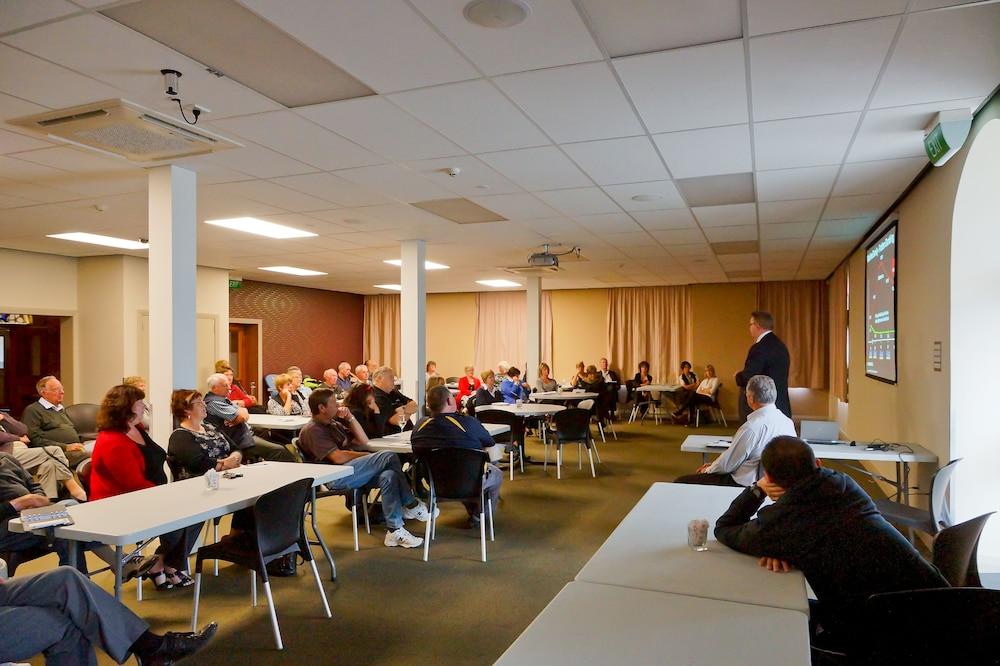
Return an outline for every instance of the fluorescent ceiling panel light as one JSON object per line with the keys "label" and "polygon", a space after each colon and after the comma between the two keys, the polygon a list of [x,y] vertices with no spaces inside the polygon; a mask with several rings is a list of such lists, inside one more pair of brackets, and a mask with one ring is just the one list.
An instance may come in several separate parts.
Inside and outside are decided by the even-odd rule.
{"label": "fluorescent ceiling panel light", "polygon": [[476,280],[477,284],[495,288],[514,287],[519,287],[523,285],[513,281],[502,279],[491,279],[489,280]]}
{"label": "fluorescent ceiling panel light", "polygon": [[[436,270],[449,269],[449,266],[430,261],[425,260],[425,270]],[[384,260],[385,263],[399,267],[402,267],[402,259],[391,259],[389,260]]]}
{"label": "fluorescent ceiling panel light", "polygon": [[67,233],[46,235],[47,237],[78,242],[130,250],[147,250],[149,247],[148,243],[144,243],[137,241],[82,232]]}
{"label": "fluorescent ceiling panel light", "polygon": [[315,276],[326,275],[329,273],[290,266],[270,266],[268,267],[259,267],[259,270],[282,273],[299,276]]}
{"label": "fluorescent ceiling panel light", "polygon": [[242,217],[213,220],[206,220],[205,223],[216,226],[275,239],[286,239],[318,236],[317,234],[270,222],[250,217]]}
{"label": "fluorescent ceiling panel light", "polygon": [[397,284],[375,284],[374,287],[382,289],[397,291],[401,291],[401,285]]}

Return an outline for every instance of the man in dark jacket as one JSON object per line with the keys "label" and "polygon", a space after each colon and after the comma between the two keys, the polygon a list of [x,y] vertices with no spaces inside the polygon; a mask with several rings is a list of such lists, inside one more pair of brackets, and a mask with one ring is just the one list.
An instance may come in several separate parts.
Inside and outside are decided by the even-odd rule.
{"label": "man in dark jacket", "polygon": [[[735,374],[735,383],[744,390],[750,378],[756,375],[766,375],[774,380],[777,390],[776,407],[788,417],[792,417],[788,389],[790,358],[787,346],[773,333],[774,319],[770,313],[761,311],[753,311],[750,316],[749,331],[755,341],[748,352],[743,369]],[[739,415],[742,423],[751,411],[742,390],[739,397]]]}
{"label": "man in dark jacket", "polygon": [[[817,602],[811,606],[810,623],[815,632],[824,634],[824,644],[842,644],[851,634],[851,620],[860,617],[862,603],[873,594],[896,591],[945,587],[949,585],[935,567],[924,560],[911,544],[883,518],[868,495],[847,475],[819,467],[810,445],[795,437],[781,436],[773,439],[764,450],[761,461],[765,472],[764,478],[740,494],[716,523],[715,536],[722,543],[738,551],[761,558],[761,565],[776,571],[786,571],[793,567],[801,570],[816,594]],[[766,496],[776,501],[773,505],[759,509]]]}
{"label": "man in dark jacket", "polygon": [[377,369],[372,375],[372,381],[375,399],[379,411],[375,418],[382,431],[386,433],[392,433],[413,428],[409,418],[416,410],[416,402],[400,392],[395,386],[395,375],[393,369],[386,366]]}
{"label": "man in dark jacket", "polygon": [[[459,414],[456,400],[446,386],[436,386],[427,393],[427,405],[432,415],[421,420],[415,427],[410,439],[412,448],[415,454],[432,449],[449,447],[481,450],[494,446],[495,442],[480,422],[476,418]],[[483,486],[484,493],[491,503],[493,514],[496,512],[503,475],[498,467],[487,463]],[[464,502],[468,513],[470,527],[479,527],[479,515],[482,511],[479,500]]]}

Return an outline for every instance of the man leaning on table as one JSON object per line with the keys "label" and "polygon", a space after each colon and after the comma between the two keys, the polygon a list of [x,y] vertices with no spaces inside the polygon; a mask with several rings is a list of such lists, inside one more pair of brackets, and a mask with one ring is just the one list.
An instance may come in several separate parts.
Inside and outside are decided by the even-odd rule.
{"label": "man leaning on table", "polygon": [[413,496],[397,455],[387,451],[369,453],[353,450],[368,444],[368,439],[361,425],[346,406],[338,406],[334,392],[328,389],[317,389],[311,393],[309,400],[312,418],[302,429],[299,436],[299,445],[308,460],[350,466],[354,474],[325,484],[335,490],[361,488],[366,491],[376,487],[380,489],[382,506],[387,526],[384,544],[388,547],[414,548],[423,544],[423,539],[412,535],[404,526],[403,519],[415,519],[425,522],[431,517],[426,505]]}
{"label": "man leaning on table", "polygon": [[679,477],[673,482],[680,483],[745,487],[751,485],[761,477],[760,460],[763,449],[774,437],[785,435],[796,436],[793,422],[775,407],[777,393],[774,381],[766,375],[755,375],[748,381],[745,391],[747,400],[753,411],[734,435],[731,446],[714,461],[701,466],[696,473]]}
{"label": "man leaning on table", "polygon": [[207,413],[206,422],[221,431],[235,444],[235,448],[241,452],[245,459],[252,457],[281,462],[295,462],[295,458],[285,447],[256,436],[248,423],[249,413],[245,407],[239,407],[228,398],[229,390],[229,381],[224,374],[216,373],[207,377],[208,392],[203,396]]}
{"label": "man leaning on table", "polygon": [[[848,475],[820,467],[810,446],[795,436],[779,436],[766,445],[761,458],[765,475],[734,500],[726,513],[716,521],[715,536],[723,544],[738,551],[761,558],[761,565],[778,572],[796,568],[802,571],[816,595],[816,603],[810,602],[810,625],[814,646],[841,649],[855,632],[850,622],[862,616],[861,610],[866,599],[873,594],[907,590],[949,587],[937,569],[925,560],[905,538],[883,518],[870,498]],[[766,496],[775,501],[773,505],[761,508]]]}

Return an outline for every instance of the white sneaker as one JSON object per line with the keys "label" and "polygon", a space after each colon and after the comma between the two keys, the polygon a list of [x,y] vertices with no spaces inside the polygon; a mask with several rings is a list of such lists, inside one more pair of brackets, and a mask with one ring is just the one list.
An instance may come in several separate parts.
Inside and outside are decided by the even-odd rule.
{"label": "white sneaker", "polygon": [[[427,522],[430,517],[430,513],[425,503],[418,501],[418,504],[412,508],[403,507],[403,518],[408,520],[411,519],[416,519],[422,522]],[[434,518],[438,517],[440,513],[439,507],[435,507]]]}
{"label": "white sneaker", "polygon": [[405,527],[401,527],[396,530],[387,532],[384,541],[384,545],[388,547],[393,547],[400,546],[406,548],[416,548],[423,544],[423,538],[417,537],[408,532]]}

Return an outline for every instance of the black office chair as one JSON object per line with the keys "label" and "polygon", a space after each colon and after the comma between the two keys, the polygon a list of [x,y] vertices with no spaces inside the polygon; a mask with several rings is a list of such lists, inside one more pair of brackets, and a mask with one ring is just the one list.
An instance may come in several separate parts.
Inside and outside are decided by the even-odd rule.
{"label": "black office chair", "polygon": [[506,449],[509,455],[509,472],[510,480],[513,481],[514,475],[514,457],[516,451],[522,475],[524,471],[525,422],[520,416],[501,410],[495,410],[485,409],[474,413],[476,417],[482,423],[502,424],[509,426],[510,430],[506,433],[497,434],[494,438],[494,442],[507,444]]}
{"label": "black office chair", "polygon": [[698,404],[695,408],[695,427],[700,427],[700,415],[703,409],[708,409],[714,421],[717,423],[721,421],[724,427],[728,426],[724,412],[718,399],[718,394],[723,385],[721,381],[716,384],[717,385],[711,396],[711,402],[707,404]]}
{"label": "black office chair", "polygon": [[990,512],[959,524],[944,528],[935,536],[932,549],[932,562],[953,587],[981,587],[977,563],[977,555],[980,536],[987,522],[994,512]]}
{"label": "black office chair", "polygon": [[459,377],[455,376],[448,376],[450,377],[446,377],[446,385],[457,384],[459,381]]}
{"label": "black office chair", "polygon": [[553,415],[554,432],[552,438],[545,443],[545,465],[547,469],[548,455],[548,448],[550,444],[556,446],[557,479],[561,479],[562,448],[564,444],[574,442],[578,444],[578,468],[582,470],[582,447],[586,446],[590,462],[592,477],[596,478],[593,453],[596,449],[596,443],[592,436],[590,428],[590,410],[578,408],[568,408]]}
{"label": "black office chair", "polygon": [[252,605],[256,608],[256,578],[258,574],[262,578],[277,649],[282,651],[283,647],[267,571],[267,564],[287,555],[297,554],[310,564],[321,598],[327,618],[332,616],[323,586],[305,534],[303,515],[314,480],[310,478],[299,480],[260,496],[254,504],[255,529],[253,533],[225,539],[215,544],[203,546],[197,552],[192,626],[197,627],[199,607],[203,561],[209,559],[221,560],[233,563],[251,570],[251,589]]}
{"label": "black office chair", "polygon": [[887,499],[876,500],[876,506],[887,520],[900,527],[919,530],[931,535],[936,535],[942,528],[950,526],[951,522],[946,495],[953,473],[961,459],[955,459],[935,472],[930,481],[929,508],[925,509],[911,506]]}
{"label": "black office chair", "polygon": [[490,524],[490,540],[494,541],[494,527],[492,502],[483,494],[484,468],[489,461],[487,454],[483,451],[450,447],[443,447],[419,452],[415,458],[426,476],[429,487],[428,509],[432,517],[426,524],[424,542],[424,561],[428,561],[430,541],[435,537],[436,529],[435,509],[438,503],[444,501],[467,501],[478,498],[480,505],[480,516],[481,557],[483,562],[487,561],[485,529],[487,516]]}
{"label": "black office chair", "polygon": [[80,437],[81,442],[96,440],[98,435],[96,421],[99,405],[90,403],[78,403],[65,407],[65,411],[66,415],[74,425],[74,428]]}
{"label": "black office chair", "polygon": [[14,576],[18,567],[23,564],[50,554],[56,554],[55,550],[50,549],[43,547],[35,547],[24,550],[10,550],[0,551],[0,559],[4,560],[7,564],[7,576]]}

